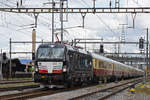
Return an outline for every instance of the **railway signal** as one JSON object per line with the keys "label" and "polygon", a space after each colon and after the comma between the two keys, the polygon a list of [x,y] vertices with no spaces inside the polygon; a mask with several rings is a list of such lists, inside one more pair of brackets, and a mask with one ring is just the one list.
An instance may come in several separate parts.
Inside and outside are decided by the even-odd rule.
{"label": "railway signal", "polygon": [[100,47],[100,53],[104,53],[104,45],[101,44]]}
{"label": "railway signal", "polygon": [[139,47],[140,49],[144,49],[144,39],[141,37],[139,40]]}

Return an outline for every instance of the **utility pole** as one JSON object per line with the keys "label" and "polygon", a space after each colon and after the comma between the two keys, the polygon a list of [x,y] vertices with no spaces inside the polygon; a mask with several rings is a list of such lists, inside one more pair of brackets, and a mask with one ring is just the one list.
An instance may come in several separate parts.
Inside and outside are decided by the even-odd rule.
{"label": "utility pole", "polygon": [[120,44],[118,44],[118,58],[120,54]]}
{"label": "utility pole", "polygon": [[83,22],[82,23],[82,28],[84,28],[85,24],[85,19],[86,13],[81,13]]}
{"label": "utility pole", "polygon": [[36,30],[34,28],[32,31],[32,60],[35,60],[35,56],[36,44]]}
{"label": "utility pole", "polygon": [[32,31],[32,60],[35,60],[35,56],[36,44],[36,34],[37,22],[39,13],[34,13],[35,21],[35,26],[33,30]]}
{"label": "utility pole", "polygon": [[136,13],[132,13],[133,23],[133,28],[135,28],[135,23]]}
{"label": "utility pole", "polygon": [[[120,50],[121,52],[120,47],[121,49],[121,44],[118,44],[118,58],[120,55]],[[119,37],[119,42],[123,42],[121,40],[121,37]]]}
{"label": "utility pole", "polygon": [[3,78],[2,69],[2,58],[3,60],[2,54],[2,50],[1,48],[1,52],[0,56],[1,54],[0,65],[0,80],[4,79]]}
{"label": "utility pole", "polygon": [[148,37],[148,31],[149,31],[147,27],[146,31],[147,29],[146,36],[146,42],[147,40],[146,47],[146,81],[148,78],[148,70],[149,69],[148,66],[149,68],[148,64],[149,66],[148,61],[148,44],[149,44],[148,40],[149,42]]}
{"label": "utility pole", "polygon": [[115,8],[119,8],[120,6],[120,0],[115,0]]}
{"label": "utility pole", "polygon": [[125,42],[125,26],[128,24],[120,24],[118,25],[122,25],[122,31],[121,38],[121,42]]}
{"label": "utility pole", "polygon": [[11,57],[11,48],[12,50],[11,45],[11,37],[10,39],[10,48],[9,52],[10,56],[9,63],[9,78],[11,78],[11,64],[12,66]]}
{"label": "utility pole", "polygon": [[63,8],[64,2],[63,4],[64,0],[60,0],[60,6],[61,10],[60,15],[61,27],[61,44],[63,41]]}
{"label": "utility pole", "polygon": [[54,14],[56,3],[59,3],[54,1],[56,0],[52,0],[52,2],[44,3],[45,4],[52,4],[52,25],[51,23],[52,27],[51,25],[52,33],[52,43],[54,43],[54,26],[55,20],[54,22],[55,18],[54,20],[55,15]]}
{"label": "utility pole", "polygon": [[94,8],[93,12],[95,15],[95,12],[96,0],[93,0],[93,10]]}
{"label": "utility pole", "polygon": [[39,13],[34,13],[35,21],[35,28],[37,28],[37,22]]}
{"label": "utility pole", "polygon": [[[54,12],[52,14],[52,44],[54,41]],[[52,7],[54,11],[55,6],[55,4],[54,0],[52,0]]]}
{"label": "utility pole", "polygon": [[96,0],[93,0],[93,8],[95,8],[96,2]]}

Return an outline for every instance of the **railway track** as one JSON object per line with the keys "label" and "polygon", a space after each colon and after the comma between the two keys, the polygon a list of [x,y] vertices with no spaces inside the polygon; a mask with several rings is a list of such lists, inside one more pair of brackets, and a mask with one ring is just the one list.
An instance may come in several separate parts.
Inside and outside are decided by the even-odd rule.
{"label": "railway track", "polygon": [[11,91],[16,90],[20,90],[32,88],[37,88],[41,86],[37,84],[34,84],[34,81],[30,80],[17,80],[15,81],[0,81],[0,92]]}
{"label": "railway track", "polygon": [[22,100],[26,98],[30,95],[31,95],[36,92],[36,94],[44,92],[44,89],[35,89],[37,90],[33,90],[25,91],[24,93],[23,89],[20,93],[11,94],[5,95],[0,96],[0,100]]}
{"label": "railway track", "polygon": [[103,90],[94,91],[96,92],[89,93],[79,96],[69,99],[72,100],[104,100],[122,91],[130,87],[132,84],[136,84],[142,81],[142,79],[138,79],[130,81],[129,81],[119,84],[117,84],[117,85],[102,89]]}
{"label": "railway track", "polygon": [[70,91],[67,89],[58,89],[60,90],[54,89],[56,90],[52,89],[48,90],[44,89],[40,89],[38,90],[30,91],[22,92],[14,94],[0,96],[0,100],[25,100],[31,98],[39,97],[43,96],[50,95],[57,93],[63,92],[66,91]]}
{"label": "railway track", "polygon": [[24,100],[28,99],[33,98],[44,96],[51,95],[57,93],[65,92],[66,91],[70,91],[82,88],[93,86],[94,85],[88,85],[90,86],[86,86],[80,87],[81,86],[77,87],[70,88],[64,89],[46,89],[32,90],[34,91],[30,90],[25,92],[21,91],[23,92],[13,94],[5,95],[0,96],[0,100]]}
{"label": "railway track", "polygon": [[[52,89],[48,90],[42,89],[36,90],[24,91],[26,92],[22,91],[19,93],[7,95],[0,96],[0,100],[2,99],[3,100],[24,100],[32,98],[36,98],[38,97],[50,95],[63,92],[68,91],[70,91],[80,89],[87,87],[91,87],[89,86],[85,86],[81,87],[77,87],[66,89]],[[91,93],[90,93],[80,96],[70,99],[71,100],[75,100],[87,97],[95,94],[101,92],[106,92],[111,90],[111,91],[115,90],[118,90],[117,93],[119,90],[121,86],[122,88],[124,84],[125,85],[130,84],[133,82],[138,82],[141,80],[137,79],[135,80],[131,80],[133,81],[129,80],[124,82],[116,85],[117,86],[111,86],[102,90]],[[128,88],[126,87],[124,87],[124,88]],[[119,89],[115,89],[117,88],[118,88]],[[83,99],[86,100],[88,99]],[[102,100],[104,99],[99,99]],[[112,93],[111,95],[113,95]],[[104,96],[103,98],[105,98]],[[92,98],[91,100],[93,100]]]}
{"label": "railway track", "polygon": [[0,88],[0,92],[12,91],[17,90],[21,90],[33,88],[37,88],[41,86],[39,85],[25,85],[27,86],[22,86],[12,87],[4,88]]}

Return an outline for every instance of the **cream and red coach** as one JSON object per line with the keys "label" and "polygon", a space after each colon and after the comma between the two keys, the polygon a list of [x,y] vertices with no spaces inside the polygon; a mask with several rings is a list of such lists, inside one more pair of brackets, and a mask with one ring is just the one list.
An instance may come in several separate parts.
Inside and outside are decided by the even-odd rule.
{"label": "cream and red coach", "polygon": [[123,79],[130,78],[139,77],[144,75],[144,71],[124,64],[113,60],[102,56],[97,54],[92,53],[93,62],[94,78],[96,77],[97,80],[108,80],[113,81],[117,79]]}

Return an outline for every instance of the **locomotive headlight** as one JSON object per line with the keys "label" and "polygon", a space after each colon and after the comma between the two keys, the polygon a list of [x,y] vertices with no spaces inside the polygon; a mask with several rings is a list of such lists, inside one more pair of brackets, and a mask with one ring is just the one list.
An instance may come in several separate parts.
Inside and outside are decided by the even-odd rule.
{"label": "locomotive headlight", "polygon": [[66,72],[67,70],[66,66],[63,67],[63,72]]}
{"label": "locomotive headlight", "polygon": [[35,69],[36,73],[38,70],[37,66]]}

